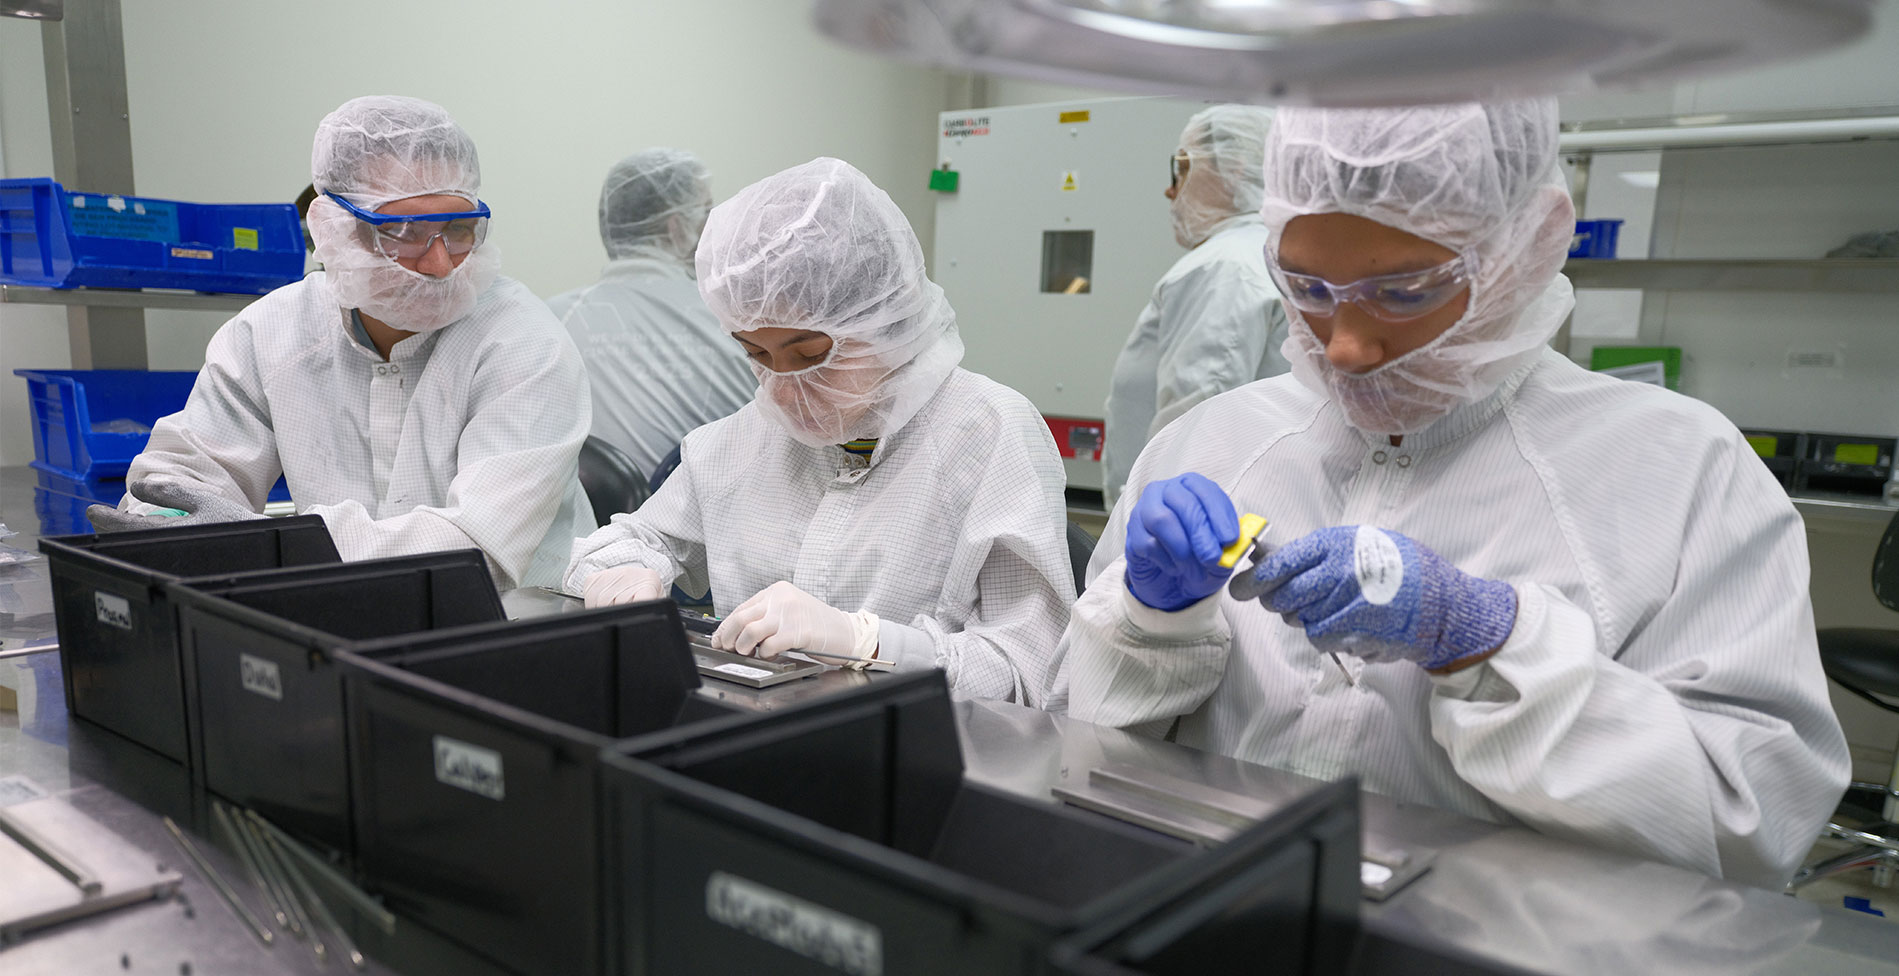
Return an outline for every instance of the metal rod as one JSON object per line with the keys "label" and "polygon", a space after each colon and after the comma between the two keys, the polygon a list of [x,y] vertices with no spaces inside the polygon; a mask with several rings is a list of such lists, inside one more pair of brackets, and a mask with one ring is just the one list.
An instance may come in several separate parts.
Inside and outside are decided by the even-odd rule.
{"label": "metal rod", "polygon": [[347,899],[355,909],[365,915],[385,934],[393,935],[395,931],[395,916],[380,904],[290,837],[280,829],[252,811],[245,811],[245,816],[268,833],[301,860],[315,876]]}
{"label": "metal rod", "polygon": [[4,832],[22,847],[64,877],[85,895],[95,895],[102,890],[102,883],[84,864],[33,828],[23,822],[4,808],[0,808],[0,832]]}
{"label": "metal rod", "polygon": [[164,817],[163,823],[175,842],[220,895],[232,912],[251,929],[254,935],[267,947],[273,943],[274,935],[267,926],[260,922],[242,902],[228,883],[209,863],[169,817]]}
{"label": "metal rod", "polygon": [[[308,920],[260,833],[256,828],[248,823],[242,823],[265,875],[275,889],[277,899],[287,913],[291,933],[300,939],[308,938],[318,946],[322,945],[309,930]],[[323,953],[318,951],[318,957],[322,958]]]}
{"label": "metal rod", "polygon": [[279,860],[282,853],[271,845],[269,836],[253,824],[247,824],[268,870],[275,873],[283,887],[287,905],[293,917],[300,925],[304,934],[310,942],[314,956],[319,964],[326,962],[328,957],[328,949],[317,926],[313,921],[301,898],[288,879],[287,865]]}
{"label": "metal rod", "polygon": [[287,877],[314,917],[316,923],[330,931],[343,957],[351,967],[360,970],[365,967],[365,959],[299,869],[283,849],[282,844],[269,834],[260,834],[278,859]]}
{"label": "metal rod", "polygon": [[1861,118],[1670,126],[1566,132],[1559,136],[1560,152],[1591,150],[1599,152],[1817,142],[1899,137],[1899,115]]}
{"label": "metal rod", "polygon": [[273,891],[263,875],[261,867],[246,837],[234,824],[221,803],[212,800],[212,810],[215,821],[225,835],[252,882],[262,893],[272,916],[279,927],[288,928],[288,915],[276,900]]}
{"label": "metal rod", "polygon": [[292,909],[287,894],[287,886],[277,872],[262,846],[246,827],[245,822],[240,819],[234,822],[240,830],[243,842],[251,852],[264,878],[273,904],[278,906],[280,912],[278,923],[280,927],[300,940],[303,936],[302,922]]}

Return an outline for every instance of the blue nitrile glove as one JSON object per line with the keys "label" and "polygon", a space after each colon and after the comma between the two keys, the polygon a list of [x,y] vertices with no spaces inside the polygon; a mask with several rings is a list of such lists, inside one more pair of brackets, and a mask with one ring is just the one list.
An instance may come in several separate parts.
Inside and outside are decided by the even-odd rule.
{"label": "blue nitrile glove", "polygon": [[1275,551],[1256,572],[1260,580],[1275,584],[1258,598],[1267,609],[1281,614],[1288,623],[1303,627],[1311,641],[1322,650],[1350,652],[1372,662],[1410,660],[1433,672],[1453,670],[1484,659],[1506,641],[1514,628],[1517,606],[1516,591],[1507,583],[1467,575],[1430,549],[1399,533],[1368,526],[1340,526],[1317,530]]}
{"label": "blue nitrile glove", "polygon": [[232,500],[208,488],[190,482],[162,480],[142,480],[130,486],[134,499],[175,510],[178,514],[165,513],[139,514],[102,505],[89,506],[86,515],[98,532],[108,532],[227,522],[265,517],[241,503]]}
{"label": "blue nitrile glove", "polygon": [[1128,520],[1125,550],[1127,588],[1142,604],[1164,611],[1180,610],[1218,591],[1232,570],[1218,565],[1224,548],[1239,539],[1239,527],[1235,507],[1216,483],[1198,473],[1191,472],[1146,485]]}

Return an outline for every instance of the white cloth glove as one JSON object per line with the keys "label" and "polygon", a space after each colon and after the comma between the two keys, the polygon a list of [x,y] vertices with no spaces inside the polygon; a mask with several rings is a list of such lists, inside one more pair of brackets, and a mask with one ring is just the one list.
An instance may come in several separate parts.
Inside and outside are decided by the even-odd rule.
{"label": "white cloth glove", "polygon": [[878,619],[867,611],[849,613],[833,608],[788,582],[779,581],[754,595],[725,617],[711,638],[714,647],[771,659],[789,651],[808,651],[822,663],[841,663],[816,656],[818,651],[867,659],[876,655]]}
{"label": "white cloth glove", "polygon": [[590,608],[658,599],[666,594],[660,574],[646,567],[624,565],[599,571],[589,578],[584,589],[584,606]]}

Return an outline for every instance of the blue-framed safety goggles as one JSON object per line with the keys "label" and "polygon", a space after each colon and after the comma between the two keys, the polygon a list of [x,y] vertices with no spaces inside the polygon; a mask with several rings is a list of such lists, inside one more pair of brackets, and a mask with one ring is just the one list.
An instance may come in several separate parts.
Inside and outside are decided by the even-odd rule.
{"label": "blue-framed safety goggles", "polygon": [[479,246],[485,239],[491,212],[486,204],[477,199],[475,211],[403,215],[379,213],[363,210],[334,192],[326,192],[325,196],[334,201],[353,216],[373,229],[372,238],[379,252],[390,258],[417,259],[423,256],[439,237],[450,256],[466,254]]}

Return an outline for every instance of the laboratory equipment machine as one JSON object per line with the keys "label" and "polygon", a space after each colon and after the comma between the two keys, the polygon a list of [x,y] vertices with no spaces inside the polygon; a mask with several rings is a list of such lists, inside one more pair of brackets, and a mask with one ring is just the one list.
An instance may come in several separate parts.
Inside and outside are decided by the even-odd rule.
{"label": "laboratory equipment machine", "polygon": [[949,112],[939,116],[937,173],[955,173],[955,179],[933,178],[938,190],[933,275],[953,305],[967,350],[963,365],[1024,393],[1048,420],[1072,488],[1099,491],[1103,483],[1100,462],[1104,409],[1113,363],[1158,280],[1185,252],[1174,241],[1166,190],[1169,163],[1188,118],[1203,106],[1200,102],[1158,98],[1118,98]]}

